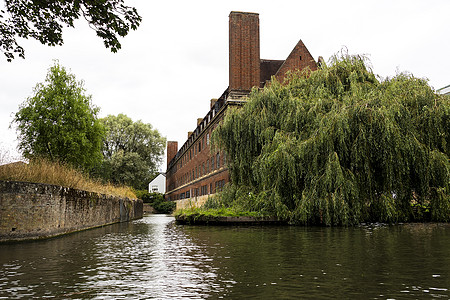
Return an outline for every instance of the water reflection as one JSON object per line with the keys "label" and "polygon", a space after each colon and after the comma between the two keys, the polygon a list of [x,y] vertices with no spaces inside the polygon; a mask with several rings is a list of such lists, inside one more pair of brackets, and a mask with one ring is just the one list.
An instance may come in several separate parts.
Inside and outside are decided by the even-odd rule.
{"label": "water reflection", "polygon": [[50,240],[10,245],[0,245],[0,299],[40,298],[73,299],[203,299],[207,298],[246,299],[297,299],[362,298],[367,299],[450,298],[450,224],[424,224],[389,226],[379,224],[350,228],[266,227],[253,226],[237,227],[175,226],[172,217],[161,215],[149,215],[140,220],[105,227]]}
{"label": "water reflection", "polygon": [[216,283],[215,268],[210,263],[213,259],[206,256],[202,248],[191,241],[179,227],[171,225],[172,217],[153,215],[138,221],[113,225],[98,229],[82,232],[51,240],[0,246],[0,299],[8,299],[53,297],[57,298],[139,299],[158,298],[204,298],[212,289],[220,291],[220,287]]}

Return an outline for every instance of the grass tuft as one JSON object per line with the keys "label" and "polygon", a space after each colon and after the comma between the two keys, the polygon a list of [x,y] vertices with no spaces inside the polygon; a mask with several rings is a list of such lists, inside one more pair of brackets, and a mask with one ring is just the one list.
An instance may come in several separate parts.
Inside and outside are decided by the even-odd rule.
{"label": "grass tuft", "polygon": [[39,183],[56,185],[103,194],[121,197],[126,197],[136,199],[137,197],[131,188],[126,186],[116,186],[109,183],[104,185],[100,180],[94,179],[69,165],[59,162],[54,162],[42,158],[32,160],[28,163],[18,162],[0,165],[0,180],[7,181],[17,181]]}

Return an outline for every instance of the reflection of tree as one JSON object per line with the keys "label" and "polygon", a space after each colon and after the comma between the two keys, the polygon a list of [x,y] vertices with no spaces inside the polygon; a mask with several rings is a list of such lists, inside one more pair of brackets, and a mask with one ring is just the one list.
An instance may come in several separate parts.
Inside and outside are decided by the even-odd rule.
{"label": "reflection of tree", "polygon": [[[332,295],[336,298],[347,298],[351,295],[356,297],[373,298],[381,294],[403,296],[401,292],[407,285],[433,286],[432,270],[438,274],[446,274],[450,268],[450,260],[444,257],[444,264],[435,262],[443,259],[442,251],[450,244],[448,237],[450,225],[443,226],[425,225],[420,229],[407,226],[389,227],[382,224],[357,228],[289,227],[185,227],[185,233],[213,259],[211,263],[217,271],[216,283],[226,289],[227,297],[234,298],[253,297],[257,298],[292,299],[299,295],[306,295],[311,298],[318,298]],[[449,282],[437,276],[441,281],[440,287],[448,286]],[[410,290],[411,295],[419,296],[423,291]]]}
{"label": "reflection of tree", "polygon": [[433,287],[432,293],[438,296],[448,296],[450,260],[448,255],[450,224],[430,224],[391,226],[376,224],[350,228],[269,226],[228,227],[182,226],[171,223],[174,218],[162,215],[151,215],[139,220],[81,232],[50,240],[0,246],[0,297],[11,297],[33,292],[35,297],[52,296],[57,298],[124,297],[134,298],[137,294],[149,298],[218,298],[222,296],[229,299],[271,299],[326,298],[330,295],[338,299],[355,298],[376,298],[381,294],[394,298],[401,298],[408,291],[407,297],[422,298],[425,290]]}

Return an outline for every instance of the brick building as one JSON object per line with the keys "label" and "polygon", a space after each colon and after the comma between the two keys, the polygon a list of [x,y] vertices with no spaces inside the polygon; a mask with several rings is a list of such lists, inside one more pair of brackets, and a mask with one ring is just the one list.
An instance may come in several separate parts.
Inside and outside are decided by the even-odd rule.
{"label": "brick building", "polygon": [[197,126],[194,131],[188,133],[186,142],[178,150],[178,142],[169,141],[167,147],[166,200],[195,199],[200,202],[221,189],[229,180],[229,174],[226,165],[226,159],[221,152],[212,153],[210,149],[210,139],[212,131],[223,119],[228,107],[241,105],[245,102],[245,98],[253,87],[263,88],[274,75],[280,81],[284,81],[287,71],[298,70],[308,67],[312,70],[317,70],[317,64],[301,40],[296,45],[286,60],[274,60],[260,59],[259,24],[259,17],[258,13],[238,12],[231,12],[229,16],[229,86],[218,99],[212,99],[210,103],[210,109],[203,119],[197,119]]}

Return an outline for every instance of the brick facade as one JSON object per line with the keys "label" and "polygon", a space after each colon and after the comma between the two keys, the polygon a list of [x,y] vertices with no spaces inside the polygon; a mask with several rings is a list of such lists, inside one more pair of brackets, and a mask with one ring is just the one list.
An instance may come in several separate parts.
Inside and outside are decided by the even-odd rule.
{"label": "brick facade", "polygon": [[166,198],[170,200],[193,199],[202,199],[221,190],[224,184],[228,183],[230,179],[225,157],[222,152],[211,150],[211,135],[213,130],[223,119],[229,106],[243,105],[246,97],[253,87],[263,87],[274,76],[280,81],[284,80],[287,71],[300,70],[308,66],[312,71],[317,69],[317,64],[301,40],[300,40],[286,60],[274,60],[260,59],[259,29],[259,17],[258,13],[236,12],[231,12],[229,16],[229,85],[221,97],[210,101],[210,109],[204,118],[197,120],[197,126],[195,130],[188,133],[188,139],[178,151],[178,142],[168,142],[167,155],[166,188]]}
{"label": "brick facade", "polygon": [[224,117],[224,114],[229,104],[224,101],[222,96],[212,107],[208,113],[204,118],[199,120],[196,130],[189,135],[188,139],[178,152],[170,159],[168,150],[168,166],[166,174],[166,197],[170,200],[177,200],[213,194],[222,188],[224,184],[229,181],[228,169],[226,167],[226,159],[221,151],[212,151],[211,144],[211,134],[214,129]]}
{"label": "brick facade", "polygon": [[235,90],[248,92],[255,86],[259,86],[260,80],[260,65],[259,32],[259,15],[255,13],[235,12],[231,12],[229,16],[229,86],[230,90]]}
{"label": "brick facade", "polygon": [[312,56],[302,41],[301,39],[294,48],[288,57],[284,62],[276,73],[275,76],[279,82],[283,82],[285,78],[288,71],[301,70],[307,67],[312,71],[317,70],[317,64]]}

